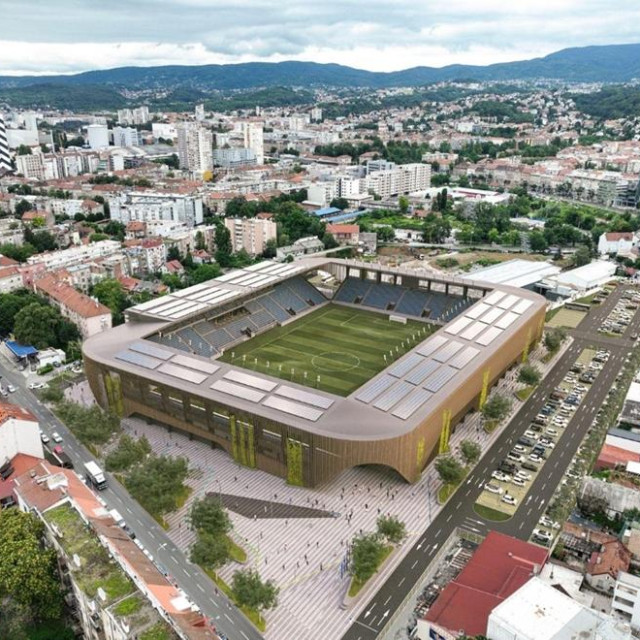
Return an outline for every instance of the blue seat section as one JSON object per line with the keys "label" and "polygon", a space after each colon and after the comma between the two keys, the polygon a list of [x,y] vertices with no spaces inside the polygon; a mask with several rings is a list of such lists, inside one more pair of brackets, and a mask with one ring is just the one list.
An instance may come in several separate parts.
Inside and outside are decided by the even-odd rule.
{"label": "blue seat section", "polygon": [[372,285],[372,282],[362,280],[355,278],[346,278],[335,297],[336,300],[348,303],[353,303],[357,297],[364,297]]}
{"label": "blue seat section", "polygon": [[362,306],[383,310],[391,310],[408,316],[423,317],[439,321],[450,321],[474,303],[474,299],[446,294],[442,292],[408,288],[387,283],[374,283],[354,278],[346,278],[333,299],[337,302],[354,303],[357,298],[361,298]]}
{"label": "blue seat section", "polygon": [[281,283],[258,298],[246,302],[243,306],[248,313],[221,321],[202,320],[163,336],[155,335],[148,338],[155,342],[207,357],[212,357],[240,339],[247,337],[246,330],[257,333],[275,324],[285,322],[294,315],[287,310],[292,309],[297,314],[327,301],[320,292],[303,278],[297,277]]}
{"label": "blue seat section", "polygon": [[363,305],[372,307],[384,310],[388,308],[391,303],[397,304],[404,292],[404,289],[390,284],[382,283],[378,284],[373,284],[362,301]]}
{"label": "blue seat section", "polygon": [[401,299],[395,310],[399,313],[420,317],[424,308],[427,306],[430,298],[429,294],[425,291],[413,289],[407,289]]}

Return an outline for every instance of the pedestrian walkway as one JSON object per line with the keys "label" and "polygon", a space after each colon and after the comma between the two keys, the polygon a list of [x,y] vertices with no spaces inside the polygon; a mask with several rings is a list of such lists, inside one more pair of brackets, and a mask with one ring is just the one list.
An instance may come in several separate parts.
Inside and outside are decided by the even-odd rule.
{"label": "pedestrian walkway", "polygon": [[[357,533],[375,531],[377,517],[383,514],[396,516],[405,523],[408,533],[402,552],[394,555],[392,560],[375,578],[376,585],[382,583],[440,509],[436,497],[440,481],[433,465],[429,465],[418,483],[409,486],[392,470],[381,467],[360,467],[348,470],[326,485],[313,489],[290,486],[282,479],[263,472],[239,466],[223,451],[139,419],[123,419],[124,430],[136,436],[146,435],[155,453],[186,457],[193,471],[187,481],[193,490],[189,500],[180,510],[168,516],[169,536],[184,551],[194,542],[195,536],[188,528],[186,517],[192,501],[207,494],[221,495],[225,501],[250,496],[253,503],[243,515],[240,507],[230,510],[234,539],[247,550],[249,566],[257,568],[264,579],[273,579],[280,588],[278,608],[267,613],[266,640],[321,640],[341,637],[366,602],[366,598],[350,611],[341,608],[349,576],[341,576],[340,567],[350,541]],[[482,427],[482,416],[476,411],[458,425],[451,438],[450,449],[455,452],[463,439],[473,439],[485,450],[499,437],[500,429],[488,435]],[[272,504],[337,513],[340,517],[277,517],[263,511]],[[511,393],[520,387],[514,371],[507,373],[497,386],[496,391]],[[231,563],[221,570],[222,577],[229,581],[239,565]],[[538,361],[544,350],[531,353],[531,359]],[[262,505],[263,512],[259,517],[252,507]],[[536,362],[536,366],[545,370],[552,365]],[[514,401],[512,416],[522,404]]]}

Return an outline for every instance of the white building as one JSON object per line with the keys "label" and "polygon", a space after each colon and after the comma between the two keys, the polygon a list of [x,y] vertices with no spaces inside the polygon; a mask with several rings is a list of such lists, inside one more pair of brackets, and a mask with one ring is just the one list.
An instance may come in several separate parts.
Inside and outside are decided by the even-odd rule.
{"label": "white building", "polygon": [[210,131],[199,125],[192,123],[182,123],[177,126],[178,150],[178,154],[181,168],[186,169],[201,176],[205,173],[213,170],[213,135]]}
{"label": "white building", "polygon": [[196,121],[201,122],[205,120],[205,111],[204,104],[197,104],[195,107],[195,117]]}
{"label": "white building", "polygon": [[133,221],[147,222],[151,224],[164,221],[185,223],[189,227],[201,224],[203,220],[203,206],[201,197],[189,195],[146,192],[142,193],[128,192],[109,199],[111,219],[127,224]]}
{"label": "white building", "polygon": [[260,165],[264,164],[264,144],[263,125],[260,123],[249,122],[243,124],[244,142],[244,147],[251,150],[254,154],[256,158],[256,163]]}
{"label": "white building", "polygon": [[307,189],[307,202],[317,205],[320,207],[326,207],[337,195],[337,191],[336,180],[330,181],[323,181],[312,183]]}
{"label": "white building", "polygon": [[89,145],[92,150],[98,150],[106,148],[109,146],[109,131],[107,125],[95,124],[87,126],[88,141]]}
{"label": "white building", "polygon": [[566,296],[583,292],[602,285],[612,279],[615,274],[617,267],[614,262],[604,261],[595,261],[591,263],[559,274],[550,278],[545,279],[543,284],[546,288],[559,295]]}
{"label": "white building", "polygon": [[620,255],[629,255],[633,249],[637,248],[638,244],[638,239],[633,232],[614,232],[610,233],[604,233],[599,237],[598,246],[598,251],[599,255],[615,254]]}
{"label": "white building", "polygon": [[612,603],[612,610],[630,623],[632,629],[636,630],[640,629],[640,578],[624,571],[620,571],[617,576]]}
{"label": "white building", "polygon": [[115,127],[113,130],[113,142],[115,147],[126,147],[139,146],[139,134],[137,129],[129,127]]}
{"label": "white building", "polygon": [[461,277],[466,279],[495,284],[501,284],[518,287],[528,288],[546,278],[560,274],[561,268],[549,262],[514,259],[470,272]]}
{"label": "white building", "polygon": [[147,106],[142,106],[134,109],[122,109],[117,111],[118,120],[118,124],[125,125],[139,125],[147,123],[150,118],[149,110]]}
{"label": "white building", "polygon": [[0,173],[12,171],[13,167],[11,162],[10,149],[8,141],[6,127],[3,115],[0,112]]}
{"label": "white building", "polygon": [[17,172],[27,178],[39,180],[46,180],[46,175],[44,158],[42,153],[33,153],[35,154],[17,155],[15,160]]}
{"label": "white building", "polygon": [[226,218],[224,222],[226,227],[230,233],[233,250],[237,252],[243,249],[251,255],[258,255],[263,253],[269,240],[275,240],[277,237],[277,226],[275,222],[271,220],[254,218]]}
{"label": "white building", "polygon": [[121,243],[114,240],[102,240],[100,241],[80,246],[46,253],[36,254],[27,259],[27,263],[32,266],[39,264],[43,264],[47,271],[63,268],[88,261],[92,261],[98,258],[110,256],[121,252]]}
{"label": "white building", "polygon": [[245,148],[218,148],[213,151],[213,160],[215,165],[220,167],[231,168],[242,166],[257,164],[257,159],[255,154],[251,149]]}
{"label": "white building", "polygon": [[375,171],[368,170],[366,181],[367,190],[379,195],[384,199],[395,196],[404,195],[417,191],[429,189],[430,183],[431,169],[429,165],[416,163],[395,166],[390,169]]}
{"label": "white building", "polygon": [[493,609],[489,617],[486,636],[492,640],[574,640],[578,638],[593,640],[631,640],[631,633],[628,625],[603,613],[586,607],[537,577],[533,577],[513,594]]}
{"label": "white building", "polygon": [[20,453],[38,458],[45,458],[39,432],[39,424],[37,419],[28,411],[19,406],[2,402],[0,406],[0,466]]}
{"label": "white building", "polygon": [[153,122],[152,125],[152,135],[156,140],[160,138],[173,140],[177,138],[177,130],[175,124],[163,123],[157,123]]}
{"label": "white building", "polygon": [[312,122],[321,122],[323,117],[323,113],[322,108],[318,107],[315,107],[311,109],[310,117]]}

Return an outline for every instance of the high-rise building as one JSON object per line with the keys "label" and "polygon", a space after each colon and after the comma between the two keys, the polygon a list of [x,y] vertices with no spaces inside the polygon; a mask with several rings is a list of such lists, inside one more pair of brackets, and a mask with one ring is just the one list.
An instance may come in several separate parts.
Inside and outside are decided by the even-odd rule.
{"label": "high-rise building", "polygon": [[263,127],[262,123],[249,122],[244,124],[243,128],[244,132],[244,147],[250,149],[255,155],[257,164],[260,165],[264,164],[264,144]]}
{"label": "high-rise building", "polygon": [[195,107],[195,117],[196,121],[201,122],[205,120],[205,111],[204,104],[197,104]]}
{"label": "high-rise building", "polygon": [[109,146],[109,134],[107,125],[97,124],[87,126],[88,140],[89,145],[92,150],[102,149]]}
{"label": "high-rise building", "polygon": [[126,224],[133,221],[145,222],[150,225],[162,222],[179,222],[191,227],[203,223],[203,207],[201,198],[188,195],[144,192],[142,193],[128,192],[109,199],[111,214],[111,219]]}
{"label": "high-rise building", "polygon": [[210,131],[199,125],[192,123],[182,123],[177,126],[178,142],[178,152],[180,167],[200,175],[213,169],[213,135]]}
{"label": "high-rise building", "polygon": [[139,135],[137,129],[129,127],[114,127],[113,134],[114,146],[121,147],[139,146]]}
{"label": "high-rise building", "polygon": [[229,230],[234,251],[239,251],[243,249],[251,255],[258,255],[263,253],[269,240],[275,240],[277,237],[277,226],[275,222],[271,220],[254,218],[226,218],[224,222],[228,230]]}
{"label": "high-rise building", "polygon": [[322,108],[318,107],[313,107],[310,114],[311,120],[313,122],[318,122],[322,121],[323,115],[323,113]]}
{"label": "high-rise building", "polygon": [[13,170],[6,130],[5,122],[2,114],[0,114],[0,174],[11,171]]}

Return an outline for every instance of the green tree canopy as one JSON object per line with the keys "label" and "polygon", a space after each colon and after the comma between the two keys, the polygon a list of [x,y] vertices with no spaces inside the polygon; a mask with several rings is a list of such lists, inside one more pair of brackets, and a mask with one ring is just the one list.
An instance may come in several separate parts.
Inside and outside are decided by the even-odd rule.
{"label": "green tree canopy", "polygon": [[559,327],[555,327],[550,329],[546,330],[544,337],[544,344],[548,351],[553,352],[557,351],[566,337],[566,333],[563,328]]}
{"label": "green tree canopy", "polygon": [[482,409],[482,414],[486,419],[499,421],[506,417],[511,408],[511,400],[505,396],[496,393],[489,398]]}
{"label": "green tree canopy", "polygon": [[274,608],[277,604],[277,598],[279,590],[271,580],[263,582],[258,572],[253,569],[243,569],[235,572],[232,579],[232,587],[237,603],[241,606],[247,606],[258,611],[266,610]]}
{"label": "green tree canopy", "polygon": [[541,378],[541,374],[539,370],[535,367],[531,365],[526,364],[521,367],[518,376],[518,381],[525,384],[530,385],[534,385],[538,384]]}
{"label": "green tree canopy", "polygon": [[47,306],[34,302],[21,309],[15,316],[14,329],[14,335],[16,340],[23,345],[31,345],[38,349],[44,349],[57,344],[56,328],[60,318],[59,314],[53,307]]}
{"label": "green tree canopy", "polygon": [[460,445],[460,452],[465,463],[469,465],[474,464],[480,457],[482,451],[479,444],[470,440],[463,440]]}
{"label": "green tree canopy", "polygon": [[151,446],[145,435],[136,440],[127,434],[123,434],[120,438],[118,446],[109,453],[105,459],[105,466],[108,471],[122,471],[128,469],[134,464],[141,462],[151,451]]}
{"label": "green tree canopy", "polygon": [[350,572],[353,577],[361,582],[367,581],[376,571],[384,554],[385,546],[379,534],[376,533],[358,535],[353,539],[351,547],[351,561]]}
{"label": "green tree canopy", "polygon": [[200,532],[196,541],[191,548],[190,553],[190,557],[191,561],[197,564],[210,569],[215,570],[222,566],[228,561],[230,556],[228,546],[224,537],[218,536],[203,532]]}
{"label": "green tree canopy", "polygon": [[229,230],[222,224],[219,224],[216,229],[215,236],[215,243],[216,249],[215,258],[217,262],[221,267],[226,268],[232,266],[232,255],[233,251],[230,234]]}
{"label": "green tree canopy", "polygon": [[403,540],[406,536],[406,528],[404,523],[395,516],[386,516],[382,515],[377,520],[377,532],[392,544],[397,544]]}
{"label": "green tree canopy", "polygon": [[464,477],[465,471],[461,463],[452,456],[449,455],[441,457],[436,460],[436,469],[442,481],[446,484],[458,484],[462,479]]}
{"label": "green tree canopy", "polygon": [[91,294],[97,298],[99,302],[108,307],[112,313],[114,325],[122,324],[124,318],[123,313],[129,304],[125,291],[120,281],[113,278],[107,278],[95,284],[91,290]]}
{"label": "green tree canopy", "polygon": [[233,528],[227,512],[223,507],[217,497],[210,495],[193,502],[189,515],[190,525],[193,530],[198,531],[216,536],[221,536],[228,533]]}

